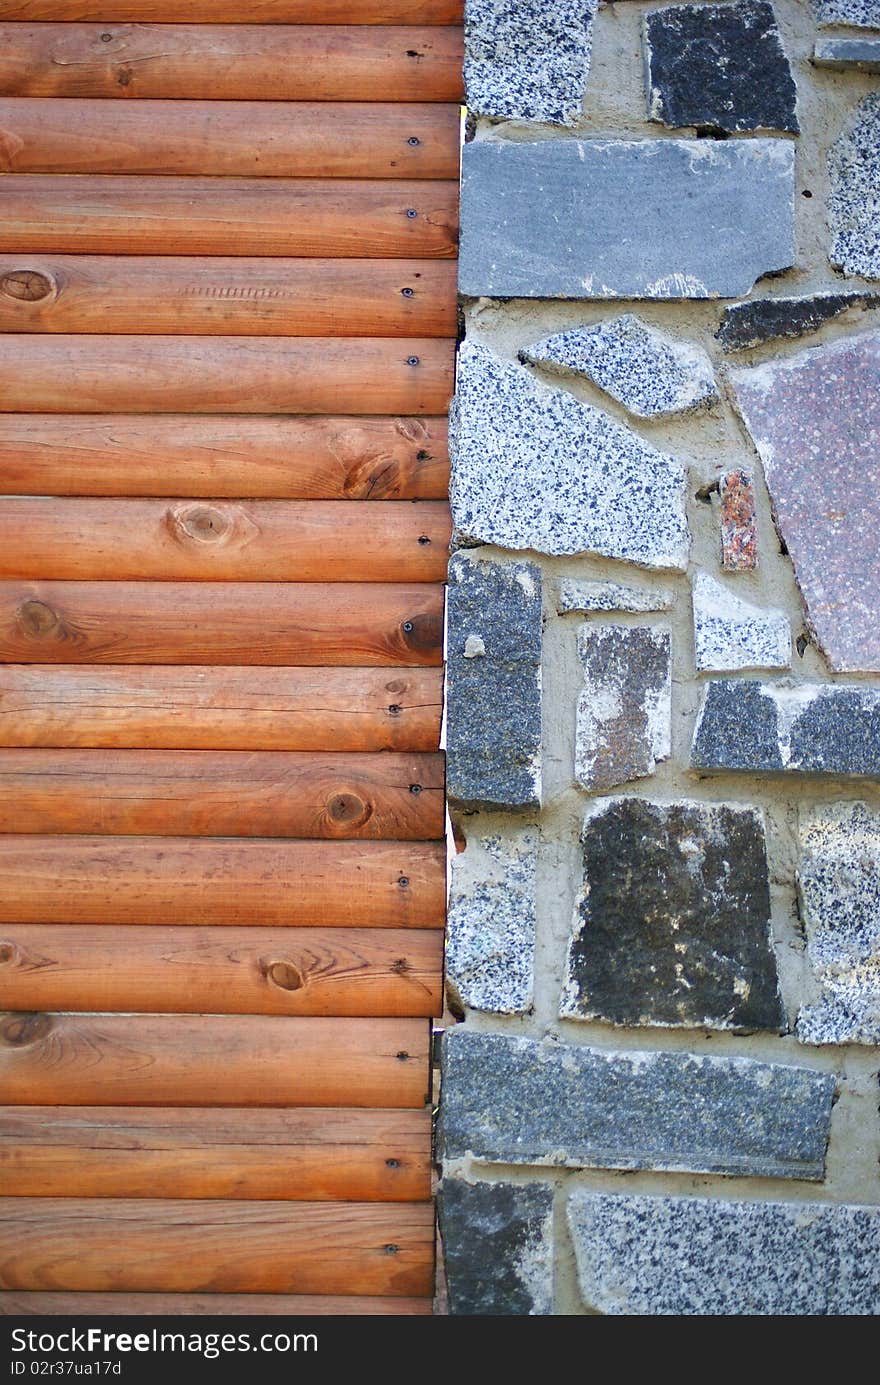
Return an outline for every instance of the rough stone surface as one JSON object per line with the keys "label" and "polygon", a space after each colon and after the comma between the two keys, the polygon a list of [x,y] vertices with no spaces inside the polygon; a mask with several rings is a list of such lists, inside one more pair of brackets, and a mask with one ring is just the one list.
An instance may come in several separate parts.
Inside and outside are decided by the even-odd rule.
{"label": "rough stone surface", "polygon": [[737,297],[747,293],[760,276],[788,268],[794,263],[794,151],[790,142],[777,139],[734,140],[581,140],[569,138],[534,143],[483,139],[466,144],[463,151],[462,238],[459,272],[461,292],[470,296],[589,299],[601,298],[666,299]]}
{"label": "rough stone surface", "polygon": [[880,295],[867,291],[843,291],[792,297],[758,298],[726,307],[723,312],[720,326],[715,335],[725,351],[746,349],[780,338],[797,338],[817,331],[827,322],[854,308],[872,309],[880,305]]}
{"label": "rough stone surface", "polygon": [[562,579],[557,607],[558,614],[619,611],[636,613],[664,611],[671,609],[674,603],[674,593],[667,588],[650,590],[610,581]]}
{"label": "rough stone surface", "polygon": [[533,832],[521,832],[510,838],[469,836],[466,852],[454,857],[447,927],[446,980],[452,994],[462,1007],[503,1014],[525,1013],[532,1007],[534,953],[535,947],[537,838]]}
{"label": "rough stone surface", "polygon": [[880,29],[880,0],[815,0],[816,17],[819,27],[831,27],[838,25]]}
{"label": "rough stone surface", "polygon": [[649,327],[634,315],[625,314],[609,321],[553,335],[520,352],[520,359],[555,372],[588,378],[637,417],[661,417],[692,411],[718,399],[711,360],[702,349],[678,342]]}
{"label": "rough stone surface", "polygon": [[738,469],[723,474],[719,479],[721,546],[721,561],[723,569],[733,572],[756,570],[758,564],[758,540],[756,499],[752,475]]}
{"label": "rough stone surface", "polygon": [[450,493],[455,529],[466,540],[557,555],[590,552],[652,568],[684,570],[689,546],[685,506],[685,467],[597,409],[539,382],[528,370],[503,360],[482,344],[466,341],[459,355],[458,388],[450,426],[452,466]]}
{"label": "rough stone surface", "polygon": [[832,147],[828,155],[828,172],[830,183],[828,218],[832,236],[829,257],[833,266],[845,274],[880,280],[880,232],[877,227],[880,216],[880,92],[873,92],[862,101],[851,124]]}
{"label": "rough stone surface", "polygon": [[797,1038],[808,1044],[880,1044],[880,812],[864,803],[843,803],[804,812],[800,826],[800,861],[798,877],[802,919],[806,928],[808,957],[821,992],[819,1002],[801,1008],[797,1024]]}
{"label": "rough stone surface", "polygon": [[[452,801],[464,805],[522,809],[540,805],[542,583],[540,569],[529,563],[502,564],[455,555],[450,563],[448,598],[447,794]],[[475,656],[473,640],[481,640],[486,653]]]}
{"label": "rough stone surface", "polygon": [[564,1018],[605,1020],[617,1025],[650,1025],[747,1030],[781,1030],[785,1024],[770,936],[770,902],[764,829],[760,813],[751,807],[683,802],[663,804],[632,798],[596,800],[586,817],[583,832],[583,888],[577,903],[560,1012]]}
{"label": "rough stone surface", "polygon": [[515,0],[467,0],[465,11],[465,52],[464,69],[468,109],[475,115],[516,118],[566,125],[574,123],[580,117],[590,64],[592,27],[599,0]]}
{"label": "rough stone surface", "polygon": [[650,10],[644,17],[644,41],[649,119],[674,127],[692,126],[713,131],[732,132],[774,130],[797,133],[796,86],[783,48],[772,5],[761,0],[742,0],[730,5],[684,5]]}
{"label": "rough stone surface", "polygon": [[485,1161],[576,1168],[656,1169],[821,1180],[835,1087],[835,1077],[803,1068],[756,1062],[747,1058],[700,1056],[683,1053],[608,1052],[515,1036],[472,1032],[461,1026],[448,1031],[445,1040],[445,1092],[440,1126],[444,1157],[457,1158],[468,1152]]}
{"label": "rough stone surface", "polygon": [[578,653],[584,669],[584,685],[578,697],[575,760],[575,779],[588,790],[602,790],[652,774],[658,762],[668,759],[671,753],[671,631],[649,626],[583,625],[578,633]]}
{"label": "rough stone surface", "polygon": [[813,61],[816,66],[840,70],[854,69],[870,73],[880,73],[880,40],[871,39],[835,38],[819,40],[814,49]]}
{"label": "rough stone surface", "polygon": [[697,671],[731,671],[760,668],[788,668],[791,662],[791,633],[788,618],[783,611],[758,607],[742,599],[707,574],[698,571],[694,579],[693,592],[695,659]]}
{"label": "rough stone surface", "polygon": [[634,1316],[812,1316],[877,1315],[880,1311],[880,1207],[796,1202],[733,1202],[691,1197],[626,1196],[578,1191],[569,1199],[568,1218],[575,1249],[580,1289],[584,1304],[600,1314]]}
{"label": "rough stone surface", "polygon": [[792,686],[748,680],[718,680],[708,684],[695,729],[691,765],[700,769],[750,772],[789,772],[846,776],[852,775],[880,777],[880,689],[834,684],[803,684]]}
{"label": "rough stone surface", "polygon": [[805,604],[810,629],[834,672],[879,672],[880,666],[880,510],[876,474],[880,442],[880,332],[870,332],[798,353],[786,359],[730,373],[739,409],[763,462],[778,527],[790,555]]}
{"label": "rough stone surface", "polygon": [[524,1186],[501,1183],[469,1183],[453,1178],[443,1179],[438,1200],[451,1315],[549,1315],[552,1310],[552,1230],[553,1190],[536,1184]]}

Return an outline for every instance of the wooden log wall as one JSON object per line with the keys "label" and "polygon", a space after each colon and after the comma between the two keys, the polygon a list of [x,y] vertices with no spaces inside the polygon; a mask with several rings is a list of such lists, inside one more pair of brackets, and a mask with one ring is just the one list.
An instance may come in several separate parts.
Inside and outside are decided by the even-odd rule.
{"label": "wooden log wall", "polygon": [[430,1074],[431,1018],[441,1012],[445,899],[444,766],[441,752],[443,585],[449,538],[447,410],[453,387],[462,40],[460,0],[0,0],[0,1314],[427,1314],[433,1289]]}

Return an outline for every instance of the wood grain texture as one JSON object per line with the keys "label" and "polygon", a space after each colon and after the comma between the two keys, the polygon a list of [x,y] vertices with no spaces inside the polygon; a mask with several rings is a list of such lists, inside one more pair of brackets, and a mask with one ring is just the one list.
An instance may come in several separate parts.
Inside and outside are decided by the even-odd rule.
{"label": "wood grain texture", "polygon": [[74,413],[288,413],[327,414],[332,412],[437,414],[446,410],[453,391],[455,341],[438,339],[217,337],[49,335],[0,334],[0,412],[36,411]]}
{"label": "wood grain texture", "polygon": [[0,924],[0,1009],[23,1011],[49,1010],[81,1012],[254,1014],[359,1017],[432,1017],[442,1013],[443,938],[439,930],[180,927],[144,928],[49,924]]}
{"label": "wood grain texture", "polygon": [[0,1288],[16,1290],[159,1291],[402,1295],[430,1295],[433,1275],[433,1207],[431,1203],[216,1202],[208,1214],[202,1201],[37,1199],[0,1199]]}
{"label": "wood grain texture", "polygon": [[451,520],[447,504],[437,501],[415,503],[381,502],[368,507],[357,501],[262,501],[42,498],[0,498],[0,579],[101,580],[112,574],[114,580],[354,582],[444,582],[448,562]]}
{"label": "wood grain texture", "polygon": [[443,695],[442,670],[315,669],[101,666],[0,665],[0,747],[37,747],[368,752],[372,751],[427,752],[439,747]]}
{"label": "wood grain texture", "polygon": [[401,102],[460,102],[463,98],[463,43],[461,27],[391,27],[298,25],[149,24],[39,23],[0,24],[0,94],[14,96],[306,101],[387,101],[391,92]]}
{"label": "wood grain texture", "polygon": [[448,427],[446,417],[286,417],[155,415],[130,416],[18,414],[0,412],[0,494],[165,496],[216,498],[391,499],[446,499],[449,478]]}
{"label": "wood grain texture", "polygon": [[345,260],[223,257],[57,256],[0,256],[0,331],[115,334],[175,333],[193,335],[454,337],[457,329],[455,262],[436,260]]}
{"label": "wood grain texture", "polygon": [[0,168],[4,173],[127,174],[240,177],[454,179],[459,173],[460,109],[454,105],[401,103],[225,101],[172,100],[128,102],[114,108],[111,121],[103,99],[79,98],[0,97]]}
{"label": "wood grain texture", "polygon": [[[424,1107],[429,1077],[430,1022],[422,1019],[356,1019],[223,1015],[96,1015],[10,1012],[0,1017],[0,1091],[10,1105],[294,1106]],[[1,1280],[0,1287],[16,1287]]]}
{"label": "wood grain texture", "polygon": [[439,666],[442,661],[443,588],[431,585],[280,583],[118,583],[107,582],[0,582],[0,660],[10,662],[67,663],[352,666]]}
{"label": "wood grain texture", "polygon": [[444,755],[406,755],[259,751],[43,749],[0,749],[0,833],[57,833],[276,838],[380,839],[408,841],[441,840],[444,833]]}
{"label": "wood grain texture", "polygon": [[[447,25],[460,23],[463,17],[463,0],[186,0],[186,17],[191,23],[254,24],[265,23],[286,24],[315,23],[329,25]],[[181,18],[182,0],[0,0],[0,18],[9,20],[68,21],[176,22]]]}
{"label": "wood grain texture", "polygon": [[221,1108],[28,1107],[0,1107],[0,1176],[5,1196],[193,1198],[223,1198],[268,1200],[421,1201],[431,1196],[431,1114],[429,1110],[295,1109]]}
{"label": "wood grain texture", "polygon": [[162,1294],[24,1292],[0,1292],[0,1316],[200,1316],[223,1317],[248,1316],[305,1316],[432,1315],[433,1305],[432,1298],[292,1295]]}
{"label": "wood grain texture", "polygon": [[444,843],[308,842],[269,840],[15,836],[0,836],[0,922],[42,923],[48,920],[86,924],[294,926],[370,928],[442,928],[445,920],[445,847]]}
{"label": "wood grain texture", "polygon": [[455,258],[457,241],[458,181],[357,180],[309,178],[227,178],[8,173],[0,185],[0,251],[111,254],[228,254],[233,245],[240,254],[364,258]]}

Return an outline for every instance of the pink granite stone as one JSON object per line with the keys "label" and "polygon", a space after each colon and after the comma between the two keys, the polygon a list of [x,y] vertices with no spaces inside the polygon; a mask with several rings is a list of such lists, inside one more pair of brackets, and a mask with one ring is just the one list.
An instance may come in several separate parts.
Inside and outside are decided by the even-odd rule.
{"label": "pink granite stone", "polygon": [[719,493],[721,505],[721,556],[723,569],[734,572],[754,570],[758,564],[756,500],[751,474],[741,470],[733,470],[722,475],[719,480]]}
{"label": "pink granite stone", "polygon": [[738,407],[763,462],[777,527],[790,555],[805,604],[808,624],[832,671],[880,673],[880,488],[877,481],[880,456],[880,332],[869,332],[731,374]]}

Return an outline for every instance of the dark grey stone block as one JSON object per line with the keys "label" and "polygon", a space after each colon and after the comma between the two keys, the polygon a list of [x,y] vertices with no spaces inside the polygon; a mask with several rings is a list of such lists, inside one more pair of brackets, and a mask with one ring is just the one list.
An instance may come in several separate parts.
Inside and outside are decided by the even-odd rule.
{"label": "dark grey stone block", "polygon": [[498,139],[469,142],[463,152],[461,291],[470,296],[587,299],[670,299],[738,297],[748,292],[760,276],[788,268],[794,263],[794,151],[790,142],[776,139],[730,140],[581,140],[569,138],[529,143]]}
{"label": "dark grey stone block", "polygon": [[816,332],[826,323],[852,308],[872,309],[880,305],[880,294],[861,291],[830,292],[798,297],[759,298],[729,306],[724,309],[719,329],[715,335],[725,351],[746,349],[780,338],[796,338]]}
{"label": "dark grey stone block", "polygon": [[821,40],[815,46],[813,61],[816,66],[839,70],[853,69],[870,73],[880,73],[880,39],[829,38]]}
{"label": "dark grey stone block", "polygon": [[460,1026],[447,1032],[444,1042],[444,1081],[441,1114],[441,1145],[444,1158],[457,1158],[468,1152],[485,1161],[576,1168],[648,1169],[822,1180],[835,1088],[835,1077],[804,1068],[757,1062],[747,1058],[704,1056],[683,1053],[607,1052],[514,1036],[474,1032]]}
{"label": "dark grey stone block", "polygon": [[541,663],[542,595],[541,572],[535,565],[523,562],[501,564],[460,554],[453,557],[449,569],[448,618],[447,790],[450,800],[462,806],[508,808],[539,807],[541,795]]}
{"label": "dark grey stone block", "polygon": [[451,1315],[549,1315],[552,1310],[552,1189],[539,1185],[514,1185],[502,1183],[470,1183],[446,1177],[441,1184],[438,1203]]}
{"label": "dark grey stone block", "polygon": [[584,886],[577,905],[560,1013],[565,1018],[603,1020],[622,1026],[652,1025],[743,1030],[781,1030],[786,1026],[770,933],[769,883],[763,822],[757,809],[730,804],[658,803],[632,798],[597,800],[586,817],[583,833]]}

